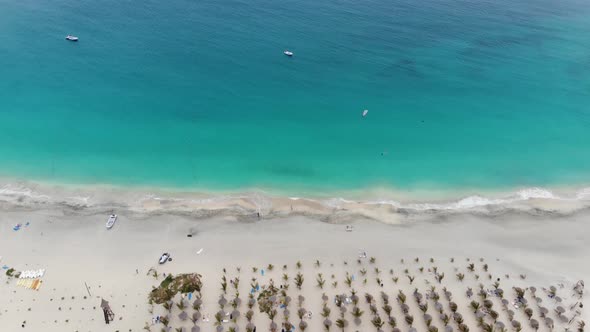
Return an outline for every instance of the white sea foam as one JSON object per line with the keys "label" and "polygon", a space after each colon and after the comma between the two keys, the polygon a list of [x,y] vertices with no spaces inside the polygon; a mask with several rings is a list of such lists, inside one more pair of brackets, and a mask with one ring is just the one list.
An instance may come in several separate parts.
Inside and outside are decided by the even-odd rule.
{"label": "white sea foam", "polygon": [[[361,214],[373,216],[385,211],[390,214],[402,210],[406,213],[446,213],[477,211],[478,213],[495,212],[504,208],[526,210],[534,207],[537,211],[545,209],[551,211],[559,210],[561,204],[570,211],[583,208],[590,207],[590,187],[574,190],[562,190],[558,193],[546,188],[535,187],[521,189],[507,194],[479,194],[462,197],[422,201],[418,199],[378,199],[368,200],[358,199],[354,200],[342,197],[320,199],[296,196],[279,197],[262,191],[253,190],[242,193],[222,194],[161,191],[153,190],[150,194],[138,189],[103,187],[67,187],[18,182],[0,186],[0,203],[7,205],[38,207],[48,208],[53,204],[58,207],[72,207],[78,210],[98,208],[102,210],[111,208],[124,209],[137,212],[150,212],[167,213],[199,211],[209,211],[207,215],[214,213],[233,213],[245,215],[258,212],[266,214],[282,211],[286,213],[307,211],[308,214],[318,213],[329,214],[336,209],[341,214]],[[392,210],[382,210],[380,206],[389,206]],[[383,194],[390,197],[396,197],[395,193]],[[284,203],[285,199],[293,203]]]}

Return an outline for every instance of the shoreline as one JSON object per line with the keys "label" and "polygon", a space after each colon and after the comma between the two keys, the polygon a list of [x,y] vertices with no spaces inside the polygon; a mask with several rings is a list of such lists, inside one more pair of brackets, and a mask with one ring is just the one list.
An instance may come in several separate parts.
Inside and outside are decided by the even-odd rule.
{"label": "shoreline", "polygon": [[20,209],[30,210],[59,208],[86,215],[98,212],[114,211],[118,213],[131,213],[141,215],[152,215],[165,214],[190,216],[194,218],[209,218],[217,216],[232,216],[240,220],[263,219],[296,216],[304,216],[330,222],[339,223],[355,220],[370,220],[393,224],[416,221],[439,215],[443,216],[467,214],[496,216],[504,214],[519,213],[537,216],[566,216],[590,209],[590,187],[522,188],[511,192],[485,191],[481,193],[472,191],[456,192],[397,191],[381,188],[373,188],[362,191],[344,191],[340,194],[305,197],[298,197],[254,189],[239,192],[217,191],[181,191],[169,188],[125,187],[109,185],[77,185],[33,182],[2,179],[0,183],[0,206],[5,210]]}

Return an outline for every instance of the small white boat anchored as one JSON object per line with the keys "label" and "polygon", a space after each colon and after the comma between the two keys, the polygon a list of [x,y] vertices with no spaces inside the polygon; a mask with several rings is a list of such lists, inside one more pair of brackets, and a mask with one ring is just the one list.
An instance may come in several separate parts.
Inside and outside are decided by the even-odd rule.
{"label": "small white boat anchored", "polygon": [[365,109],[362,113],[362,117],[366,117],[368,113],[368,110]]}
{"label": "small white boat anchored", "polygon": [[106,226],[107,229],[111,229],[114,225],[118,217],[116,214],[111,214],[113,215],[110,215],[107,221]]}
{"label": "small white boat anchored", "polygon": [[284,54],[290,57],[291,57],[295,54],[294,53],[288,50],[286,50],[285,49]]}
{"label": "small white boat anchored", "polygon": [[69,41],[77,42],[79,38],[75,36],[71,35],[67,35],[65,39]]}

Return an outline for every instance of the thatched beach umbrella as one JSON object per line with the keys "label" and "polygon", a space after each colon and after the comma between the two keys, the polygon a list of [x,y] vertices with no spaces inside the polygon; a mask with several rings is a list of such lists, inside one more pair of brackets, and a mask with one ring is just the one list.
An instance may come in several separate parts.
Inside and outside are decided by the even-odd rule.
{"label": "thatched beach umbrella", "polygon": [[545,323],[548,327],[553,328],[554,324],[553,320],[551,318],[547,317],[545,319]]}
{"label": "thatched beach umbrella", "polygon": [[284,300],[285,300],[285,304],[288,305],[291,303],[292,299],[290,296],[286,296]]}
{"label": "thatched beach umbrella", "polygon": [[290,316],[290,312],[286,307],[283,312],[283,314],[285,317],[289,317]]}
{"label": "thatched beach umbrella", "polygon": [[271,321],[270,328],[272,330],[276,330],[278,328],[277,324],[273,321],[272,323]]}
{"label": "thatched beach umbrella", "polygon": [[476,318],[483,318],[485,317],[485,313],[478,309],[475,313]]}
{"label": "thatched beach umbrella", "polygon": [[500,330],[503,330],[505,328],[505,324],[503,322],[499,321],[495,323],[496,328]]}
{"label": "thatched beach umbrella", "polygon": [[301,322],[300,320],[299,327],[301,331],[302,329],[302,331],[306,329],[308,326],[307,322],[306,322],[302,320]]}
{"label": "thatched beach umbrella", "polygon": [[192,316],[192,317],[194,321],[198,321],[201,317],[201,313],[197,311],[193,313]]}
{"label": "thatched beach umbrella", "polygon": [[413,327],[409,329],[408,332],[417,332],[416,328]]}
{"label": "thatched beach umbrella", "polygon": [[196,325],[191,328],[191,332],[200,332],[200,327]]}
{"label": "thatched beach umbrella", "polygon": [[562,300],[559,296],[555,296],[555,298],[554,298],[556,302],[557,302],[561,303],[562,301]]}
{"label": "thatched beach umbrella", "polygon": [[544,318],[549,312],[549,310],[548,309],[544,307],[540,307],[539,309],[540,313],[540,316]]}
{"label": "thatched beach umbrella", "polygon": [[255,327],[255,325],[251,322],[249,322],[246,326],[246,330],[249,331],[253,331]]}
{"label": "thatched beach umbrella", "polygon": [[542,298],[540,297],[535,297],[535,301],[540,304],[541,302],[542,304]]}
{"label": "thatched beach umbrella", "polygon": [[438,302],[435,302],[434,305],[435,310],[439,312],[440,313],[442,313],[444,307],[443,307],[442,303]]}
{"label": "thatched beach umbrella", "polygon": [[344,314],[348,311],[347,310],[345,306],[341,306],[340,309],[341,313]]}
{"label": "thatched beach umbrella", "polygon": [[218,303],[220,306],[224,306],[226,305],[228,301],[226,300],[224,296],[221,296],[221,297],[218,302]]}
{"label": "thatched beach umbrella", "polygon": [[408,313],[409,311],[409,306],[406,304],[404,303],[400,306],[404,314]]}
{"label": "thatched beach umbrella", "polygon": [[328,297],[326,294],[323,294],[322,297],[322,301],[327,302],[329,298]]}
{"label": "thatched beach umbrella", "polygon": [[274,303],[278,300],[277,299],[276,295],[273,295],[269,298],[270,302]]}
{"label": "thatched beach umbrella", "polygon": [[448,325],[446,325],[445,328],[445,332],[453,332],[453,330],[452,326]]}
{"label": "thatched beach umbrella", "polygon": [[530,322],[531,327],[536,330],[538,330],[539,326],[539,322],[535,319],[531,319]]}
{"label": "thatched beach umbrella", "polygon": [[223,332],[224,329],[222,325],[218,325],[216,328],[216,332]]}
{"label": "thatched beach umbrella", "polygon": [[562,314],[566,311],[565,310],[562,306],[557,306],[556,309],[555,309],[558,314]]}
{"label": "thatched beach umbrella", "polygon": [[231,314],[232,318],[232,319],[236,319],[240,316],[240,312],[237,310],[233,310]]}
{"label": "thatched beach umbrella", "polygon": [[536,287],[532,286],[530,287],[529,288],[530,292],[534,294],[536,291]]}
{"label": "thatched beach umbrella", "polygon": [[393,328],[392,331],[393,332],[401,332],[401,330],[400,329],[396,327],[397,328]]}
{"label": "thatched beach umbrella", "polygon": [[196,308],[200,308],[202,305],[202,300],[199,298],[198,298],[193,301],[193,309],[194,307],[196,311]]}
{"label": "thatched beach umbrella", "polygon": [[188,318],[188,314],[184,311],[182,311],[178,316],[182,321],[186,321]]}
{"label": "thatched beach umbrella", "polygon": [[332,325],[332,321],[330,319],[326,319],[323,321],[323,325],[327,327],[330,327]]}
{"label": "thatched beach umbrella", "polygon": [[561,314],[557,317],[564,323],[566,323],[570,320],[567,318],[568,317],[562,314]]}
{"label": "thatched beach umbrella", "polygon": [[508,306],[510,302],[506,299],[502,299],[502,302],[503,306]]}
{"label": "thatched beach umbrella", "polygon": [[249,307],[250,306],[254,306],[256,301],[254,298],[250,298],[248,302]]}

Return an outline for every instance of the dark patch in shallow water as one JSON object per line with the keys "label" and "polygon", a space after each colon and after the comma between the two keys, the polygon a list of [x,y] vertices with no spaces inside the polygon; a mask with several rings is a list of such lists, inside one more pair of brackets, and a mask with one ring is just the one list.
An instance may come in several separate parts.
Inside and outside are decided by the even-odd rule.
{"label": "dark patch in shallow water", "polygon": [[270,173],[274,175],[288,177],[307,178],[315,176],[315,172],[313,169],[304,167],[299,167],[291,165],[275,165],[265,169]]}

